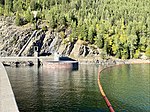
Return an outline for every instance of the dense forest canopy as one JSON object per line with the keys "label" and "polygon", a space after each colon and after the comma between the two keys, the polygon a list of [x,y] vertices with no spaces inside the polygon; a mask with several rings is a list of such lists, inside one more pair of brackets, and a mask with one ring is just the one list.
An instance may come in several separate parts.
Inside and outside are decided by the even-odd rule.
{"label": "dense forest canopy", "polygon": [[65,26],[67,28],[71,28],[72,32],[70,36],[70,40],[79,39],[86,41],[90,44],[96,44],[99,48],[103,49],[103,52],[109,55],[124,59],[131,58],[139,58],[140,53],[144,52],[150,58],[150,0],[0,0],[0,14],[5,16],[9,16],[16,15],[16,25],[20,25],[30,23],[34,23],[32,11],[38,11],[37,18],[43,20],[47,22],[51,28],[55,29],[61,26]]}

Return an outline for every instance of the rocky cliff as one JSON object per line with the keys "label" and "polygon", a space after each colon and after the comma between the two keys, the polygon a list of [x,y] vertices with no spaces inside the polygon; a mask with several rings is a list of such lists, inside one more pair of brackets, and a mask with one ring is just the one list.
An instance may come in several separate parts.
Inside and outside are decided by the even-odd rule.
{"label": "rocky cliff", "polygon": [[0,17],[0,56],[33,56],[34,54],[35,46],[38,46],[38,49],[37,49],[40,56],[45,56],[52,55],[55,53],[53,52],[58,52],[60,55],[76,57],[82,57],[95,56],[99,56],[100,52],[100,50],[95,46],[91,46],[84,42],[83,41],[74,39],[73,41],[69,41],[69,37],[71,33],[71,29],[64,29],[63,32],[63,38],[62,35],[62,31],[57,31],[49,29],[45,30],[43,30],[42,26],[39,25],[39,29],[37,30],[32,30],[34,29],[30,26],[32,25],[21,26],[19,27],[14,24],[14,19],[16,18],[10,17]]}

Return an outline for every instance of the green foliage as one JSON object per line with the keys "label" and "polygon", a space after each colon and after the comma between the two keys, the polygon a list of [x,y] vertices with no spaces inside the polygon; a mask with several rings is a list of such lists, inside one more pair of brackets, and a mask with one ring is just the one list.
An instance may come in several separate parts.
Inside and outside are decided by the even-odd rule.
{"label": "green foliage", "polygon": [[3,7],[1,5],[0,7],[0,15],[3,15],[4,11]]}
{"label": "green foliage", "polygon": [[42,30],[45,31],[49,30],[48,29],[47,26],[42,26]]}
{"label": "green foliage", "polygon": [[31,0],[30,5],[31,10],[42,10],[42,4],[40,4],[36,1],[38,0]]}
{"label": "green foliage", "polygon": [[26,14],[24,16],[27,22],[33,22],[33,16],[31,12],[35,10],[39,12],[36,18],[44,19],[48,22],[50,27],[54,29],[58,27],[64,26],[66,28],[71,28],[72,32],[70,36],[71,40],[77,38],[85,41],[90,44],[96,44],[99,48],[103,49],[106,54],[109,55],[115,56],[119,58],[124,58],[122,59],[138,57],[138,53],[143,52],[147,52],[148,47],[149,43],[148,41],[150,36],[150,15],[149,17],[150,9],[150,0],[92,0],[4,0],[0,0],[0,14],[8,15],[12,12],[16,13],[17,11],[22,17],[22,14]]}
{"label": "green foliage", "polygon": [[78,38],[82,40],[87,41],[88,31],[85,25],[81,25],[83,26],[78,26],[77,28]]}
{"label": "green foliage", "polygon": [[104,42],[103,35],[99,34],[97,34],[97,36],[94,41],[95,41],[95,43],[99,48],[103,48],[104,46]]}
{"label": "green foliage", "polygon": [[145,55],[150,58],[150,44],[146,49]]}
{"label": "green foliage", "polygon": [[32,13],[30,9],[28,8],[26,12],[25,11],[25,15],[24,15],[27,22],[31,22],[32,23],[33,22],[33,18],[34,18]]}
{"label": "green foliage", "polygon": [[65,16],[61,15],[59,19],[60,26],[61,25],[67,26],[67,20]]}
{"label": "green foliage", "polygon": [[62,30],[60,33],[60,36],[63,40],[65,38],[65,34]]}
{"label": "green foliage", "polygon": [[13,0],[13,11],[17,11],[21,12],[23,9],[23,1],[21,0]]}
{"label": "green foliage", "polygon": [[135,55],[134,53],[134,58],[137,59],[139,58],[140,54],[139,50],[136,50]]}
{"label": "green foliage", "polygon": [[128,49],[124,49],[121,53],[122,55],[122,59],[128,59],[129,58],[129,54],[127,50]]}
{"label": "green foliage", "polygon": [[55,17],[54,16],[50,16],[49,20],[49,24],[52,29],[53,27],[53,29],[57,27],[57,22],[56,24],[57,21]]}
{"label": "green foliage", "polygon": [[4,4],[5,2],[4,9],[5,9],[4,13],[5,15],[9,15],[12,10],[13,3],[12,2],[14,1],[10,0],[5,0]]}
{"label": "green foliage", "polygon": [[115,57],[120,59],[122,57],[120,49],[116,54]]}
{"label": "green foliage", "polygon": [[96,33],[94,29],[95,29],[92,25],[90,28],[89,26],[88,35],[88,40],[92,45],[94,42],[94,38],[96,37],[93,37],[97,34]]}
{"label": "green foliage", "polygon": [[22,25],[21,24],[21,18],[19,14],[19,12],[16,13],[15,24],[18,26]]}

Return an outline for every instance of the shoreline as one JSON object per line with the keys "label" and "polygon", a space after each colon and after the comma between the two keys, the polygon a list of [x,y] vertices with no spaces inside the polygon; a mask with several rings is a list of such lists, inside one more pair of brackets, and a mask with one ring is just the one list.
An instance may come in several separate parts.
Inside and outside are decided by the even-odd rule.
{"label": "shoreline", "polygon": [[[74,59],[80,63],[78,64],[90,64],[105,65],[113,65],[128,64],[143,64],[141,63],[146,64],[150,64],[150,59],[147,60],[143,59],[129,59],[125,60],[119,59],[112,59],[102,60],[104,59],[100,60],[90,60],[84,59],[80,60],[78,59]],[[34,62],[30,61],[4,61],[2,62],[4,66],[19,67],[32,66],[36,65]],[[41,66],[43,65],[42,61],[39,62]]]}
{"label": "shoreline", "polygon": [[93,64],[106,65],[114,65],[127,64],[136,64],[149,63],[150,65],[150,60],[140,59],[129,59],[125,60],[119,59],[113,59],[115,60],[111,59],[107,59],[109,60],[100,60],[96,61],[98,60],[94,61],[79,61],[80,64]]}
{"label": "shoreline", "polygon": [[[102,63],[90,63],[92,64],[98,64],[99,65],[98,74],[98,79],[97,79],[99,87],[100,92],[104,99],[110,111],[110,112],[114,112],[113,105],[111,105],[111,102],[110,104],[109,100],[105,94],[105,90],[104,92],[100,81],[101,78],[100,77],[101,72],[103,72],[103,70],[104,70],[111,67],[120,66],[126,64],[150,64],[150,60],[136,59],[123,60],[119,59],[114,60],[110,59],[111,60],[102,60],[98,61]],[[89,63],[85,63],[79,62],[79,64],[89,64]],[[105,65],[106,66],[101,66],[101,65]],[[14,67],[16,67],[15,65]]]}

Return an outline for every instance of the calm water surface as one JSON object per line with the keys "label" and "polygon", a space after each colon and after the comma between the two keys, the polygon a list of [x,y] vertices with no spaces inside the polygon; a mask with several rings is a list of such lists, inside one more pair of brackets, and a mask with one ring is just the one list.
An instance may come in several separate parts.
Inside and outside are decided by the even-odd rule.
{"label": "calm water surface", "polygon": [[125,65],[109,68],[102,72],[101,77],[102,78],[101,80],[103,87],[103,88],[109,99],[115,110],[119,112],[150,112],[150,64],[138,64],[134,65]]}
{"label": "calm water surface", "polygon": [[104,101],[99,92],[98,86],[97,83],[97,67],[93,65],[87,66],[89,65],[81,65],[78,71],[63,70],[57,69],[37,69],[33,67],[24,67],[14,68],[8,67],[6,68],[13,88],[20,112],[94,112],[108,112],[107,106],[106,106]]}
{"label": "calm water surface", "polygon": [[[63,70],[57,69],[37,69],[33,67],[26,67],[14,68],[8,67],[6,68],[13,88],[19,108],[21,112],[108,112],[107,107],[99,91],[97,83],[97,72],[98,68],[93,65],[81,65],[78,71]],[[125,65],[109,68],[102,72],[101,76],[101,80],[104,90],[108,97],[116,112],[150,112],[150,64],[139,64],[137,65]]]}

